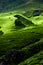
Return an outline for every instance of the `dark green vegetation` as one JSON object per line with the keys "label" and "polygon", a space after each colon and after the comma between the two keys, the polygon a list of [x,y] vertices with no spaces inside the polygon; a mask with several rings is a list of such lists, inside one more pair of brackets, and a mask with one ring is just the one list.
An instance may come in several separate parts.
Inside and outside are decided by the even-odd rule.
{"label": "dark green vegetation", "polygon": [[37,10],[28,11],[25,13],[23,14],[29,18],[33,16],[35,17],[36,16],[42,15],[40,14],[43,13],[43,8],[42,10],[40,9],[35,9]]}
{"label": "dark green vegetation", "polygon": [[[0,0],[0,12],[4,11],[7,10],[5,11],[13,10],[20,5],[21,5],[27,2],[28,0],[23,1],[25,0]],[[31,0],[29,0],[29,1],[30,1]]]}
{"label": "dark green vegetation", "polygon": [[15,22],[15,26],[18,28],[19,27],[20,28],[21,27],[25,27],[35,25],[34,23],[27,18],[21,15],[14,15],[16,16],[13,16],[17,18]]}
{"label": "dark green vegetation", "polygon": [[[27,12],[29,10],[39,9],[43,9],[43,0],[0,0],[0,12],[7,12],[14,11],[19,12],[17,11],[21,12],[22,10],[22,13]],[[36,4],[37,4],[37,5],[36,6]],[[28,9],[28,7],[29,7],[29,8]]]}
{"label": "dark green vegetation", "polygon": [[43,3],[43,0],[0,0],[0,13],[1,11],[0,16],[0,65],[43,65],[43,5],[42,7]]}

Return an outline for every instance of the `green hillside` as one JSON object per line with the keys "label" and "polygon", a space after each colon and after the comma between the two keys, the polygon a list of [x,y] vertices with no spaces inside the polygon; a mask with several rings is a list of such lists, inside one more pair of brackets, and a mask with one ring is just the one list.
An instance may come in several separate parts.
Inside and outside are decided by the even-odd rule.
{"label": "green hillside", "polygon": [[43,65],[43,0],[0,0],[0,65]]}

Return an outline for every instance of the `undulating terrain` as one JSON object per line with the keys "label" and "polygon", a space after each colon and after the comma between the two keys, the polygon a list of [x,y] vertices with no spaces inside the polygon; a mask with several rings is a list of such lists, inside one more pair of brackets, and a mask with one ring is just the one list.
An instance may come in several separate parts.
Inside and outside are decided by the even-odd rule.
{"label": "undulating terrain", "polygon": [[0,0],[0,65],[43,65],[43,0]]}

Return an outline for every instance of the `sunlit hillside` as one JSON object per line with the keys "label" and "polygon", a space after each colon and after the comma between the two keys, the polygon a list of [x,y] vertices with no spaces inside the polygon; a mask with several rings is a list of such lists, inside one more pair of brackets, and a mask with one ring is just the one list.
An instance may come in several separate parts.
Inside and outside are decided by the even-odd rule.
{"label": "sunlit hillside", "polygon": [[43,0],[0,0],[0,65],[43,65]]}

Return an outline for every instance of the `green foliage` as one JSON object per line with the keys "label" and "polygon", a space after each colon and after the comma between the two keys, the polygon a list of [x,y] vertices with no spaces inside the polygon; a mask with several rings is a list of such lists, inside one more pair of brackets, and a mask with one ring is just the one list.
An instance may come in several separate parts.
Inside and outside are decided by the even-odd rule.
{"label": "green foliage", "polygon": [[0,31],[0,35],[4,34],[2,33],[4,32]]}
{"label": "green foliage", "polygon": [[14,21],[16,22],[13,24],[15,24],[15,28],[17,29],[20,28],[18,29],[25,27],[25,25],[21,22],[23,21],[19,21],[18,19]]}
{"label": "green foliage", "polygon": [[[4,11],[5,13],[0,13],[0,65],[2,64],[3,65],[3,64],[6,65],[4,64],[11,65],[43,65],[43,9],[42,11],[43,7],[43,3],[42,5],[43,1],[41,0],[28,0],[30,1],[26,0],[0,0],[0,12]],[[9,10],[11,12],[8,12]],[[15,12],[14,10],[15,8]],[[5,12],[6,10],[7,12]]]}

